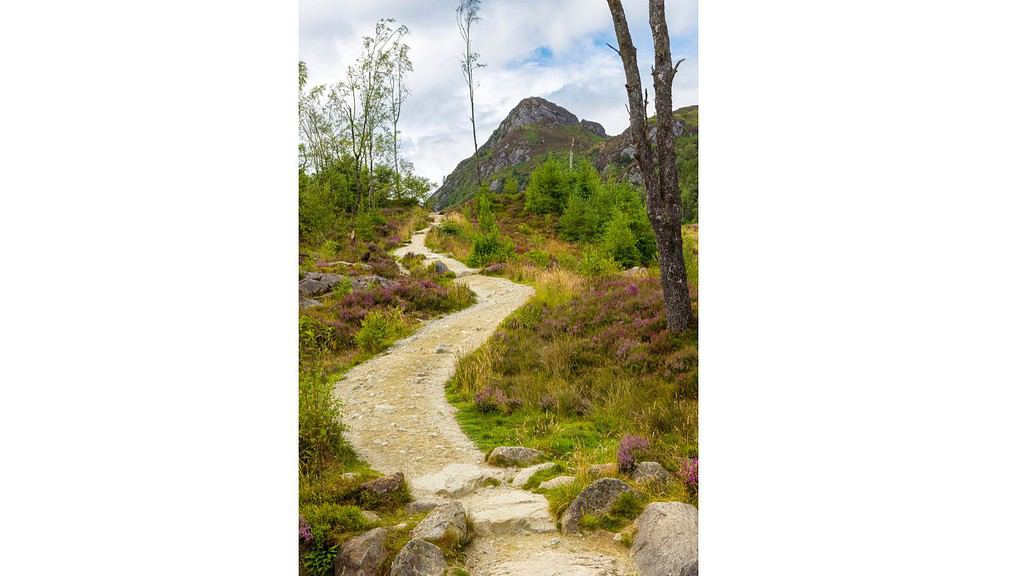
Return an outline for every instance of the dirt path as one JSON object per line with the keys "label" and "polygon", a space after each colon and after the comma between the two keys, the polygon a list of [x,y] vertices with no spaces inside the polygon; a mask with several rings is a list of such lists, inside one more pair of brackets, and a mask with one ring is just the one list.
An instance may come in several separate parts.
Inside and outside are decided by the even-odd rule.
{"label": "dirt path", "polygon": [[582,538],[559,535],[547,510],[546,498],[505,484],[517,470],[500,469],[483,464],[484,456],[455,422],[454,409],[445,399],[444,385],[454,372],[458,355],[465,355],[483,344],[504,318],[527,301],[534,289],[500,278],[479,275],[459,261],[432,252],[424,245],[426,229],[413,235],[411,243],[395,251],[399,257],[407,253],[423,254],[429,261],[440,260],[477,294],[477,303],[471,307],[425,323],[415,334],[398,342],[388,351],[352,369],[335,385],[335,394],[343,400],[346,437],[361,457],[373,468],[384,473],[404,472],[417,500],[461,500],[474,522],[475,537],[467,550],[467,567],[474,576],[613,576],[628,573],[631,564],[623,548],[601,537]]}

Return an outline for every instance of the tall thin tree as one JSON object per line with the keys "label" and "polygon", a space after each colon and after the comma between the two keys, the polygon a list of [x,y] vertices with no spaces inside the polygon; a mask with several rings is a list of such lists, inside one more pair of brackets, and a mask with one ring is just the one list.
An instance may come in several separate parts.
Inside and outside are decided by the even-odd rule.
{"label": "tall thin tree", "polygon": [[472,50],[472,44],[471,29],[473,24],[480,21],[479,13],[481,0],[460,0],[456,11],[459,30],[464,42],[465,52],[460,58],[460,62],[465,81],[468,87],[470,104],[470,117],[473,135],[477,185],[478,187],[482,184],[478,142],[477,138],[475,118],[475,94],[476,82],[474,73],[476,69],[486,66],[479,62],[480,55]]}
{"label": "tall thin tree", "polygon": [[392,51],[389,96],[391,129],[390,133],[395,184],[395,196],[400,199],[402,195],[402,182],[401,178],[402,172],[399,153],[400,137],[398,126],[402,111],[402,106],[411,92],[405,82],[406,75],[412,71],[412,64],[408,54],[409,48],[406,43],[398,41]]}
{"label": "tall thin tree", "polygon": [[649,139],[645,97],[637,62],[637,51],[632,41],[626,17],[620,0],[607,0],[612,17],[619,46],[616,50],[621,58],[625,75],[630,121],[630,132],[646,192],[647,211],[655,234],[661,272],[661,281],[666,308],[668,329],[673,332],[681,332],[691,325],[692,312],[686,276],[681,229],[681,203],[674,142],[674,124],[672,104],[672,83],[681,60],[673,66],[663,0],[649,0],[649,21],[654,42],[655,62],[652,71],[655,91],[656,125],[656,158]]}

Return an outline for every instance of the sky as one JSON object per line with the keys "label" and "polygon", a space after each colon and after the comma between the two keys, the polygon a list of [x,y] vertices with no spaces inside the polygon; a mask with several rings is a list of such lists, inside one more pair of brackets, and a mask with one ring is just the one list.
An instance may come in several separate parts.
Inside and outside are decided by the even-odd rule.
{"label": "sky", "polygon": [[[623,70],[618,55],[605,44],[617,45],[610,14],[605,0],[481,0],[481,22],[474,24],[474,49],[486,67],[477,71],[476,109],[478,138],[481,146],[504,117],[522,98],[540,96],[564,107],[581,119],[599,121],[610,135],[622,132],[628,124]],[[310,84],[333,84],[343,79],[347,68],[359,57],[361,37],[371,34],[377,19],[388,17],[410,28],[407,40],[414,69],[409,78],[411,94],[404,107],[400,126],[403,156],[415,164],[416,172],[438,185],[457,163],[473,153],[468,94],[459,63],[462,40],[456,24],[456,0],[300,0],[299,58],[307,63]],[[673,108],[697,103],[697,0],[665,0],[673,59],[685,58],[676,77],[673,92]],[[644,81],[651,95],[649,114],[655,113],[650,73],[653,53],[646,0],[623,0]]]}

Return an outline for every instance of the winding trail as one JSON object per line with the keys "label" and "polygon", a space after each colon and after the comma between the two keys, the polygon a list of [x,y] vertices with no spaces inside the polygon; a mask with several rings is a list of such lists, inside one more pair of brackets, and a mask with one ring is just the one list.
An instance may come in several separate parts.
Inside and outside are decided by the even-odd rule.
{"label": "winding trail", "polygon": [[[505,317],[529,300],[534,289],[497,277],[484,276],[452,258],[432,252],[424,243],[429,228],[414,233],[410,243],[396,250],[394,255],[423,254],[429,262],[440,260],[477,295],[477,303],[468,308],[424,323],[416,333],[396,343],[386,352],[351,369],[335,387],[335,395],[344,402],[345,436],[360,456],[373,468],[384,473],[402,472],[409,478],[414,497],[426,503],[454,499],[461,500],[474,523],[475,536],[467,549],[466,568],[475,576],[615,576],[628,573],[632,565],[624,548],[610,541],[610,535],[584,537],[559,535],[548,513],[545,497],[506,484],[517,471],[484,465],[484,455],[457,425],[454,408],[445,400],[444,387],[454,372],[458,356],[468,354],[486,341]],[[438,224],[442,215],[434,214],[431,226]]]}

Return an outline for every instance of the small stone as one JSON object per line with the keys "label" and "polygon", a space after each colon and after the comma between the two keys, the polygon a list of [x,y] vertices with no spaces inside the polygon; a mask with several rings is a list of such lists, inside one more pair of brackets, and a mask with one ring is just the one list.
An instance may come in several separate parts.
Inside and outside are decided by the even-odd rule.
{"label": "small stone", "polygon": [[379,515],[372,511],[362,510],[361,513],[363,517],[368,523],[375,524],[380,523],[381,519]]}
{"label": "small stone", "polygon": [[575,481],[575,477],[571,476],[559,476],[543,482],[538,485],[538,489],[543,490],[550,490],[565,485],[573,483]]}
{"label": "small stone", "polygon": [[522,487],[526,485],[534,475],[542,471],[548,470],[556,467],[556,464],[552,462],[546,462],[525,468],[516,474],[512,481],[512,485],[518,487]]}
{"label": "small stone", "polygon": [[493,449],[487,456],[487,463],[497,466],[508,467],[514,466],[518,467],[523,466],[527,466],[543,460],[544,454],[537,450],[521,446],[501,446]]}
{"label": "small stone", "polygon": [[652,462],[648,461],[639,463],[631,475],[633,479],[639,482],[647,482],[651,481],[660,482],[666,482],[671,478],[671,474],[657,462]]}

